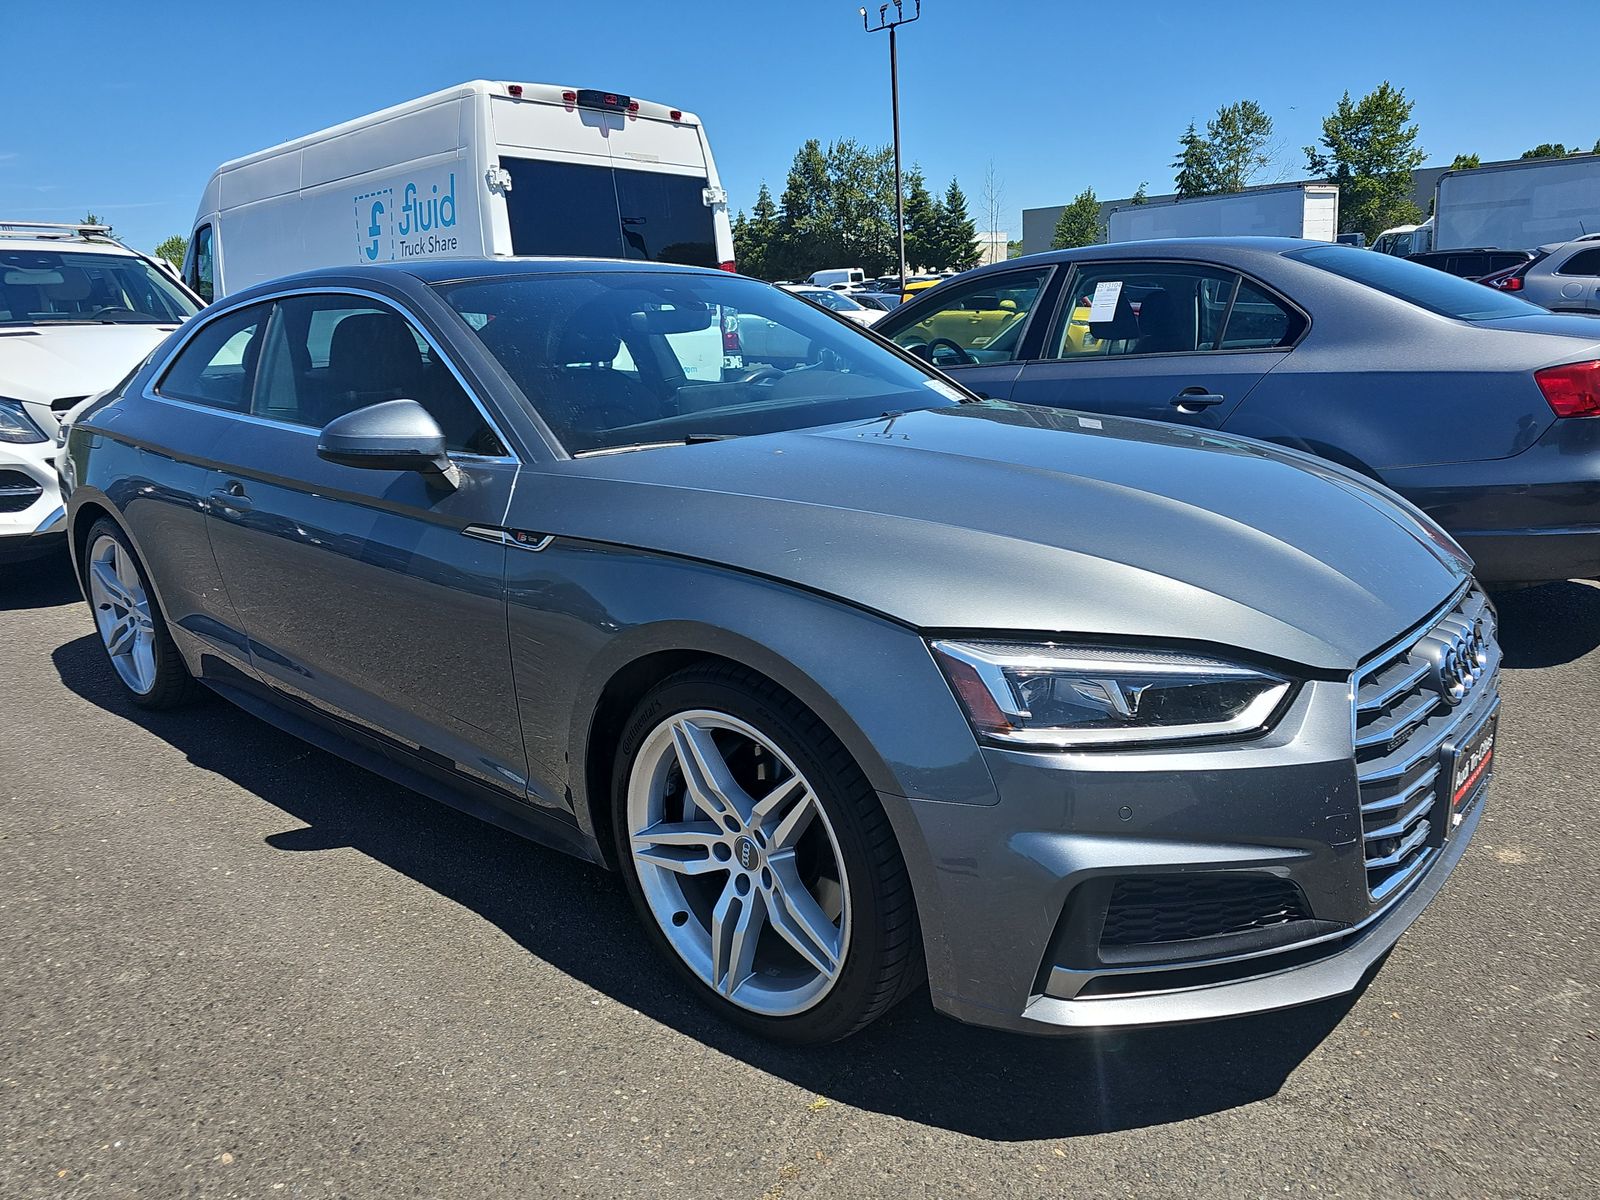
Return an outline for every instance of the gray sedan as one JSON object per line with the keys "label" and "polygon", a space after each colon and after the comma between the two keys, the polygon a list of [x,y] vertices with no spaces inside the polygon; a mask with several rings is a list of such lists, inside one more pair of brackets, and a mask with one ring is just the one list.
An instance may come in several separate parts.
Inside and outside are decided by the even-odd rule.
{"label": "gray sedan", "polygon": [[885,316],[874,331],[928,357],[966,385],[997,399],[1152,419],[1254,437],[1313,453],[1383,482],[1433,516],[1471,553],[1481,580],[1509,584],[1600,576],[1600,326],[1590,318],[1554,314],[1477,284],[1386,255],[1324,243],[1265,238],[1192,239],[1113,244],[1041,254],[976,269]]}
{"label": "gray sedan", "polygon": [[[762,1035],[806,1042],[847,1036],[926,981],[938,1009],[973,1022],[1032,1032],[1190,1020],[1280,1008],[1352,990],[1442,886],[1478,826],[1494,761],[1499,653],[1493,611],[1448,535],[1377,485],[1309,457],[1213,433],[974,400],[910,357],[778,289],[719,272],[631,263],[505,261],[318,272],[254,288],[209,308],[72,426],[62,460],[73,554],[109,664],[133,704],[175,707],[204,685],[287,730],[504,827],[618,869],[651,938],[707,1003]],[[759,329],[805,350],[765,360],[739,331]]]}

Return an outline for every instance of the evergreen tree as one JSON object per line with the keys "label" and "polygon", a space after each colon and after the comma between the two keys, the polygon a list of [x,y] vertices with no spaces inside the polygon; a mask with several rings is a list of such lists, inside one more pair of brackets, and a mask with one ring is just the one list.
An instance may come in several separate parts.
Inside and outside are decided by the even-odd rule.
{"label": "evergreen tree", "polygon": [[1130,199],[1129,203],[1133,205],[1143,205],[1148,203],[1147,188],[1147,181],[1141,181],[1137,189]]}
{"label": "evergreen tree", "polygon": [[1452,170],[1475,169],[1481,165],[1480,156],[1475,154],[1457,154],[1451,163],[1448,169]]}
{"label": "evergreen tree", "polygon": [[920,166],[914,165],[905,177],[906,191],[904,211],[907,268],[908,272],[931,268],[939,256],[937,206],[928,189]]}
{"label": "evergreen tree", "polygon": [[976,227],[968,212],[966,198],[956,179],[952,178],[945,193],[938,239],[942,261],[939,265],[941,269],[952,268],[959,271],[968,269],[976,264],[980,256],[976,241]]}
{"label": "evergreen tree", "polygon": [[1176,172],[1175,189],[1180,198],[1213,194],[1221,190],[1218,169],[1211,144],[1196,129],[1192,121],[1180,139],[1180,153],[1172,164]]}
{"label": "evergreen tree", "polygon": [[1340,187],[1340,232],[1363,232],[1370,243],[1385,227],[1420,221],[1423,213],[1411,199],[1411,173],[1426,157],[1417,143],[1418,127],[1410,122],[1414,102],[1407,100],[1403,91],[1384,81],[1377,90],[1353,102],[1347,90],[1333,112],[1323,122],[1322,145],[1305,147],[1310,173]]}
{"label": "evergreen tree", "polygon": [[775,278],[769,268],[769,259],[779,231],[778,209],[764,180],[760,186],[757,198],[746,226],[746,239],[753,253],[753,261],[748,265],[741,259],[738,264],[744,273],[765,279]]}
{"label": "evergreen tree", "polygon": [[1085,188],[1063,211],[1057,223],[1052,240],[1052,249],[1073,248],[1095,244],[1103,240],[1104,230],[1100,220],[1100,205],[1092,188]]}
{"label": "evergreen tree", "polygon": [[818,139],[808,139],[795,154],[781,199],[777,233],[764,266],[774,278],[800,278],[829,261],[836,227],[830,207],[831,200],[826,159]]}
{"label": "evergreen tree", "polygon": [[888,271],[895,259],[895,243],[892,151],[886,148],[869,150],[850,138],[829,145],[826,160],[830,198],[829,209],[836,224],[832,241],[836,256],[820,266],[860,267],[871,277]]}

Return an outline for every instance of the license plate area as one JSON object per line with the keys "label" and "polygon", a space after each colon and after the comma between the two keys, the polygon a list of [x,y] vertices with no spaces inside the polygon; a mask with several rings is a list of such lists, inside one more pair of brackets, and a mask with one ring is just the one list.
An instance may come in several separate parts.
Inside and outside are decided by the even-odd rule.
{"label": "license plate area", "polygon": [[1459,742],[1454,740],[1445,747],[1441,759],[1439,806],[1443,817],[1438,842],[1447,841],[1466,816],[1481,800],[1494,769],[1499,712],[1497,708],[1488,718],[1480,723]]}

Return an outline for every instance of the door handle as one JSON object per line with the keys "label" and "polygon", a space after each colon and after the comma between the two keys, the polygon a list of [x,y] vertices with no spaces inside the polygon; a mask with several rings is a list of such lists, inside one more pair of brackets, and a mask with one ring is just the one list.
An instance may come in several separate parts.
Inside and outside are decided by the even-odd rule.
{"label": "door handle", "polygon": [[1171,406],[1182,411],[1196,412],[1225,402],[1226,396],[1211,392],[1202,387],[1192,387],[1183,390],[1172,398],[1170,402]]}
{"label": "door handle", "polygon": [[253,506],[242,483],[236,480],[228,483],[224,489],[213,490],[210,494],[210,499],[215,507],[243,514],[251,511]]}

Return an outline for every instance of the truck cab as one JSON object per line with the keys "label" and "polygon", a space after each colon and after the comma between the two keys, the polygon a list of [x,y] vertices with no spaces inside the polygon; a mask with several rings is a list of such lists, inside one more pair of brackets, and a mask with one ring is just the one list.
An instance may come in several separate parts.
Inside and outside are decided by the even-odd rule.
{"label": "truck cab", "polygon": [[1381,253],[1402,257],[1431,250],[1433,246],[1433,218],[1420,223],[1400,225],[1382,231],[1373,242],[1371,248]]}

